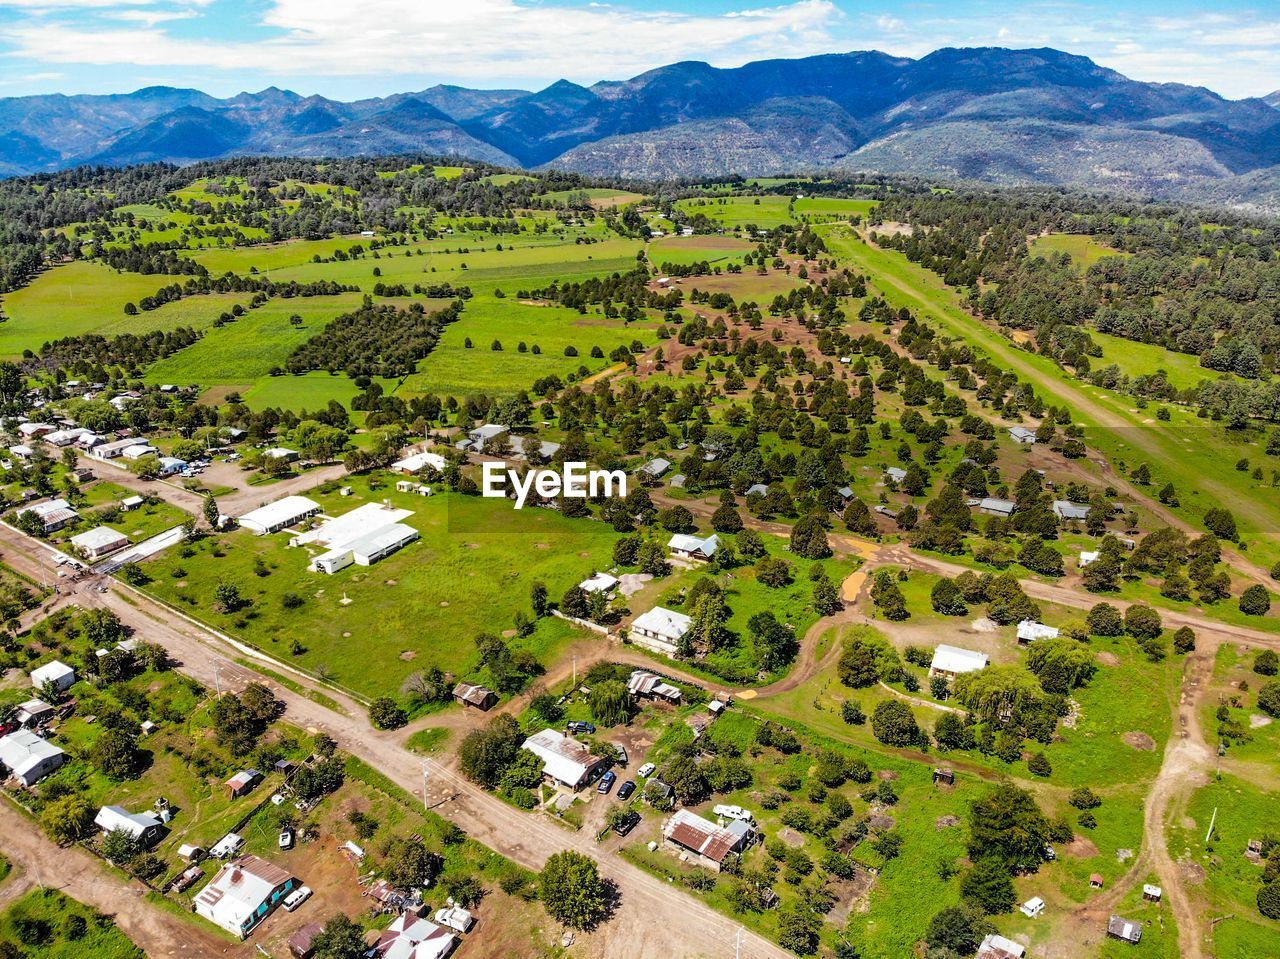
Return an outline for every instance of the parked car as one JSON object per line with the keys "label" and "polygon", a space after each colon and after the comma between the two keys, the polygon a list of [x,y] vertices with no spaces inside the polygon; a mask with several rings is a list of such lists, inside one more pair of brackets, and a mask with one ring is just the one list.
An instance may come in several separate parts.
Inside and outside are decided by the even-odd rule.
{"label": "parked car", "polygon": [[641,766],[637,772],[637,776],[641,778],[646,778],[652,775],[656,768],[654,764],[650,762],[646,762]]}
{"label": "parked car", "polygon": [[620,744],[613,744],[615,749],[618,760],[621,765],[625,767],[629,763],[629,758],[626,750],[624,746]]}
{"label": "parked car", "polygon": [[717,816],[729,819],[737,820],[748,823],[753,823],[754,819],[753,815],[750,811],[735,805],[716,805],[713,809],[713,813]]}
{"label": "parked car", "polygon": [[283,902],[284,908],[288,911],[293,911],[297,908],[311,896],[312,891],[309,887],[304,885],[295,890],[286,897]]}
{"label": "parked car", "polygon": [[620,800],[626,800],[634,793],[636,786],[634,781],[628,780],[622,784],[617,795]]}
{"label": "parked car", "polygon": [[292,848],[294,841],[294,834],[291,828],[286,827],[279,832],[278,845],[280,849],[285,850]]}
{"label": "parked car", "polygon": [[601,778],[597,787],[597,791],[602,794],[608,794],[612,788],[617,778],[616,773],[610,770],[605,773]]}
{"label": "parked car", "polygon": [[592,734],[596,733],[596,727],[592,723],[584,721],[570,721],[567,726],[569,733],[583,734],[581,733]]}
{"label": "parked car", "polygon": [[614,828],[615,833],[620,836],[625,836],[630,833],[641,820],[641,816],[637,813],[633,811],[628,813],[624,819]]}

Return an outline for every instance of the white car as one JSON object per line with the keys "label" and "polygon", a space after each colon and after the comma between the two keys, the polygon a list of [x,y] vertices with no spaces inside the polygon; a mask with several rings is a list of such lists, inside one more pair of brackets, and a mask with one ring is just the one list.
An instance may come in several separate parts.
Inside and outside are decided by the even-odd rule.
{"label": "white car", "polygon": [[748,823],[754,823],[753,813],[739,806],[731,805],[717,805],[712,809],[715,815],[723,818],[736,820]]}
{"label": "white car", "polygon": [[304,885],[295,890],[284,899],[283,905],[286,910],[292,912],[297,908],[311,896],[312,891],[309,887]]}
{"label": "white car", "polygon": [[656,768],[654,764],[646,761],[637,771],[637,776],[644,778],[646,778],[653,774]]}
{"label": "white car", "polygon": [[291,828],[283,828],[279,834],[278,839],[278,847],[283,850],[292,848],[294,841],[294,834]]}

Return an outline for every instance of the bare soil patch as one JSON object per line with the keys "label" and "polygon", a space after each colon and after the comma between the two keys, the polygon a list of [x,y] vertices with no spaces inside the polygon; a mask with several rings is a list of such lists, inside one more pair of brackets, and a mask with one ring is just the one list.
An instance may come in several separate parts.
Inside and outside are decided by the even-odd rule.
{"label": "bare soil patch", "polygon": [[1269,717],[1257,714],[1252,714],[1250,717],[1250,727],[1255,729],[1264,727],[1272,723],[1274,721]]}
{"label": "bare soil patch", "polygon": [[957,827],[961,821],[958,816],[950,815],[938,817],[935,822],[935,827],[936,831],[941,831],[945,829]]}
{"label": "bare soil patch", "polygon": [[1105,651],[1101,651],[1096,654],[1095,660],[1103,665],[1111,667],[1120,665],[1120,660],[1115,654]]}
{"label": "bare soil patch", "polygon": [[1083,837],[1077,837],[1062,847],[1064,852],[1073,858],[1080,859],[1090,858],[1098,855],[1099,851],[1096,845],[1090,839]]}
{"label": "bare soil patch", "polygon": [[1122,738],[1125,744],[1136,750],[1145,751],[1155,751],[1156,744],[1152,737],[1145,733],[1133,731],[1124,734]]}
{"label": "bare soil patch", "polygon": [[777,832],[778,838],[786,844],[794,848],[800,848],[804,843],[804,836],[789,827],[784,827]]}

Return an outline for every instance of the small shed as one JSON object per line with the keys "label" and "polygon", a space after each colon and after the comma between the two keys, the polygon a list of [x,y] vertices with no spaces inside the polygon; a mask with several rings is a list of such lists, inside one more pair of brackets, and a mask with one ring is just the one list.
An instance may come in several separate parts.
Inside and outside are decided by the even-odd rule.
{"label": "small shed", "polygon": [[1139,943],[1142,936],[1142,924],[1113,914],[1109,920],[1107,927],[1107,936],[1135,945]]}
{"label": "small shed", "polygon": [[1029,918],[1035,918],[1039,916],[1044,912],[1046,905],[1043,899],[1038,897],[1033,897],[1022,904],[1020,908],[1021,913]]}
{"label": "small shed", "polygon": [[954,770],[946,767],[937,767],[933,769],[932,780],[935,786],[939,784],[950,786],[954,786],[955,780]]}
{"label": "small shed", "polygon": [[1157,903],[1161,902],[1162,896],[1162,887],[1152,884],[1143,884],[1143,896],[1144,900]]}
{"label": "small shed", "polygon": [[1089,883],[1092,888],[1097,889],[1103,888],[1104,884],[1104,879],[1099,873],[1092,873],[1089,878]]}
{"label": "small shed", "polygon": [[255,769],[247,769],[239,772],[229,779],[226,783],[232,798],[238,798],[248,794],[260,783],[263,777],[261,773]]}
{"label": "small shed", "polygon": [[294,932],[286,942],[290,953],[295,959],[309,959],[315,952],[314,941],[322,931],[322,926],[318,923],[313,922],[303,926]]}
{"label": "small shed", "polygon": [[453,691],[453,698],[465,707],[470,707],[485,711],[491,708],[498,700],[498,696],[494,691],[479,685],[467,683],[459,683]]}

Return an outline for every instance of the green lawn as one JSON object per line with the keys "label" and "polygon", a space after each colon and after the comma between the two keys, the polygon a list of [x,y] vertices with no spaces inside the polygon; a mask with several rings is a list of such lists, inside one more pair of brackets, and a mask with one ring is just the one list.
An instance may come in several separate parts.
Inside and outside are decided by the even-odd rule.
{"label": "green lawn", "polygon": [[660,268],[664,263],[685,266],[705,261],[712,265],[724,267],[731,263],[741,263],[742,255],[754,249],[752,244],[734,237],[708,235],[687,237],[679,236],[662,237],[651,241],[648,248],[649,261]]}
{"label": "green lawn", "polygon": [[1073,264],[1083,271],[1104,257],[1129,255],[1099,242],[1094,236],[1078,234],[1050,234],[1036,239],[1030,243],[1030,251],[1032,255],[1045,255],[1053,253],[1067,253],[1072,258]]}
{"label": "green lawn", "polygon": [[[124,935],[110,918],[54,889],[34,889],[9,905],[0,916],[0,940],[8,944],[21,944],[21,951],[12,953],[33,959],[145,959],[143,952]],[[34,927],[45,932],[43,940],[33,942],[21,935],[17,927],[20,922],[27,930]]]}
{"label": "green lawn", "polygon": [[721,198],[698,198],[679,200],[676,206],[689,216],[700,214],[731,227],[754,225],[760,229],[767,229],[794,222],[789,206],[793,198],[786,196],[736,196]]}
{"label": "green lawn", "polygon": [[[513,510],[506,502],[448,494],[425,498],[395,492],[393,484],[370,490],[370,477],[351,477],[355,495],[311,494],[336,516],[369,500],[388,500],[416,513],[405,522],[422,532],[422,539],[370,568],[352,566],[331,576],[310,571],[308,551],[288,547],[288,533],[259,537],[246,530],[203,540],[188,558],[175,549],[144,566],[154,580],[145,588],[168,602],[283,659],[317,671],[364,695],[397,694],[405,676],[434,664],[461,677],[475,668],[473,638],[480,632],[502,633],[510,628],[517,609],[529,613],[529,586],[536,578],[545,582],[554,598],[598,568],[609,567],[616,533],[603,523],[566,519],[553,510]],[[544,620],[530,637],[512,640],[515,646],[531,649],[545,662],[551,650],[577,633],[561,620]],[[223,581],[236,584],[253,606],[231,615],[213,611],[213,590]],[[281,600],[289,592],[304,600],[300,608],[286,609]],[[254,562],[261,558],[269,575],[255,575]],[[295,640],[304,651],[291,653]]]}

